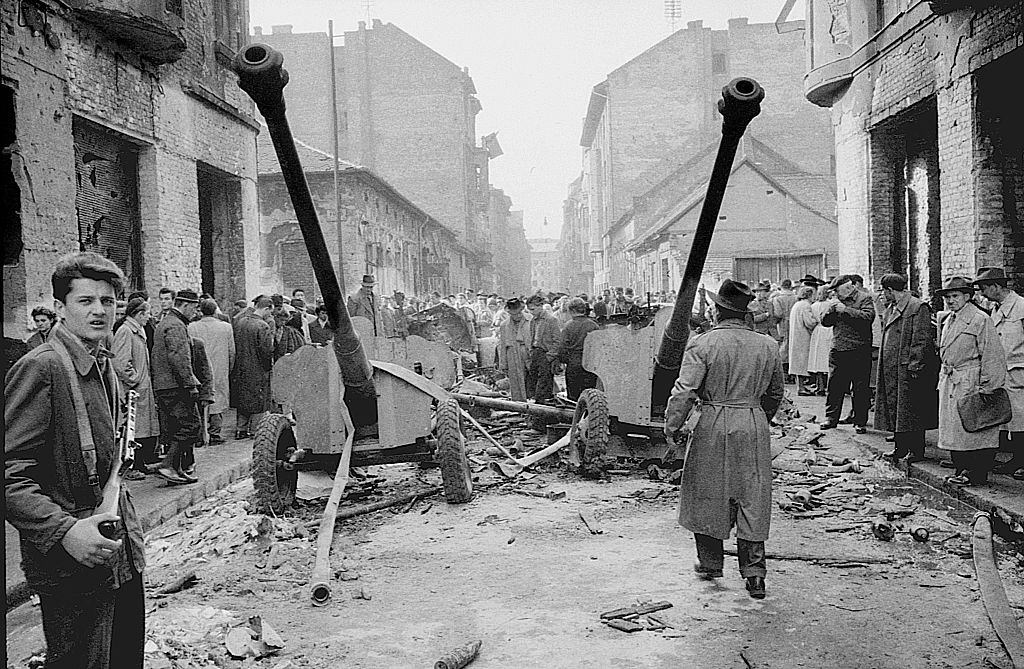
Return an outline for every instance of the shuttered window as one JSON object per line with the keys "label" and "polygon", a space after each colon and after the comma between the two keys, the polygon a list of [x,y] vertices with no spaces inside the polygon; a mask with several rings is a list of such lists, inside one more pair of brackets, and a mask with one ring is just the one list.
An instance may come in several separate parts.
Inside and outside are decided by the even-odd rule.
{"label": "shuttered window", "polygon": [[138,148],[116,134],[88,121],[76,118],[73,123],[76,182],[76,205],[78,221],[80,250],[96,252],[111,260],[125,273],[128,290],[143,288],[144,282],[138,188]]}

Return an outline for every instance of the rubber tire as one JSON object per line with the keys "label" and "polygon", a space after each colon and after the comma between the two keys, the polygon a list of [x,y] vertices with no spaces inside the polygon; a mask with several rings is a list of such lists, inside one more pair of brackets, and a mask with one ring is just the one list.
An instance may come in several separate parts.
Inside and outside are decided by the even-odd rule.
{"label": "rubber tire", "polygon": [[[599,477],[604,476],[610,433],[610,422],[606,396],[602,391],[594,389],[585,389],[579,397],[570,433],[571,461],[578,462],[580,474],[590,477]],[[587,418],[587,428],[585,433],[578,429],[579,423],[585,414]]]}
{"label": "rubber tire", "polygon": [[257,511],[263,513],[281,513],[295,502],[298,472],[294,470],[289,471],[277,465],[277,461],[288,458],[289,450],[297,447],[290,420],[282,414],[267,413],[260,419],[254,436],[252,470]]}
{"label": "rubber tire", "polygon": [[435,419],[435,435],[437,443],[435,457],[440,469],[445,497],[449,504],[461,504],[470,501],[473,495],[472,474],[466,454],[465,443],[461,425],[462,416],[458,402],[452,397],[438,404]]}

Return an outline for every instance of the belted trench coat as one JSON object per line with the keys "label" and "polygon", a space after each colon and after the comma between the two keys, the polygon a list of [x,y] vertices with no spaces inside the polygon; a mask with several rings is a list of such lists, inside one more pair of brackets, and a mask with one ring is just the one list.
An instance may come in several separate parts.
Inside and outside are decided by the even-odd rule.
{"label": "belted trench coat", "polygon": [[756,333],[742,322],[728,319],[707,333],[693,337],[686,348],[680,371],[666,409],[666,430],[677,430],[686,420],[692,408],[699,403],[701,413],[691,435],[684,460],[678,514],[680,524],[695,533],[725,539],[729,537],[734,515],[738,538],[750,541],[765,541],[768,537],[771,512],[771,461],[769,421],[774,415],[783,396],[783,376],[777,343],[770,337]]}
{"label": "belted trench coat", "polygon": [[946,312],[941,321],[940,349],[941,365],[938,384],[939,396],[939,448],[955,451],[967,451],[996,448],[998,444],[998,426],[972,433],[964,430],[957,408],[957,402],[966,395],[980,390],[992,390],[1003,387],[1006,374],[1005,354],[989,316],[972,303],[968,303],[957,313]]}
{"label": "belted trench coat", "polygon": [[1012,290],[990,315],[1004,350],[1008,368],[1005,386],[1009,396],[1013,412],[1013,417],[1010,422],[1000,427],[1000,430],[1015,432],[1024,432],[1024,298]]}

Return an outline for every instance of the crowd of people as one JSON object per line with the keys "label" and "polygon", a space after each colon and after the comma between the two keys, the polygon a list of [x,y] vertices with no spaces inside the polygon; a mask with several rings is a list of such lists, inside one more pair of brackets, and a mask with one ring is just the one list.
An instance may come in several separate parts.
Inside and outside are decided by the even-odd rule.
{"label": "crowd of people", "polygon": [[[907,277],[893,272],[880,277],[877,293],[865,288],[863,278],[855,274],[842,275],[827,283],[809,274],[797,283],[784,280],[776,291],[765,281],[757,285],[751,308],[754,329],[777,339],[787,382],[795,382],[799,396],[825,396],[825,418],[821,429],[833,429],[842,424],[852,424],[856,433],[866,433],[870,412],[874,409],[874,428],[891,433],[886,439],[895,445],[888,458],[917,460],[925,457],[925,431],[938,428],[938,445],[952,456],[942,463],[955,471],[947,480],[961,486],[985,485],[991,472],[1024,480],[1024,299],[1012,290],[1002,268],[986,267],[974,278],[952,277],[934,294],[944,305],[938,312],[908,288]],[[844,397],[852,393],[852,411],[842,418]],[[1009,452],[1009,461],[995,465],[997,451]],[[968,413],[994,416],[980,424]]]}

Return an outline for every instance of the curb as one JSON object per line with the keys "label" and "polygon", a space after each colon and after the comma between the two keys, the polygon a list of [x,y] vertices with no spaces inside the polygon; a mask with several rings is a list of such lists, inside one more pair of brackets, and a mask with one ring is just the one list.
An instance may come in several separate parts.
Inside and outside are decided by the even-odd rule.
{"label": "curb", "polygon": [[[139,514],[139,520],[144,534],[166,522],[179,513],[209,497],[218,491],[251,474],[251,458],[246,458],[209,479],[204,479],[197,484],[182,488],[181,493],[164,505]],[[29,600],[33,593],[25,581],[19,581],[6,589],[6,606],[8,612]]]}
{"label": "curb", "polygon": [[[940,468],[937,461],[927,460],[923,462],[908,463],[902,461],[894,467],[906,473],[908,477],[915,479],[955,499],[979,510],[991,513],[998,510],[1000,515],[1024,526],[1024,514],[1014,509],[1003,506],[993,499],[987,488],[962,487],[948,483],[944,480],[950,471]],[[874,443],[875,439],[858,436],[853,439],[879,456],[889,450]],[[1019,541],[1021,537],[1013,533],[1004,522],[993,522],[997,534],[1008,540]]]}

